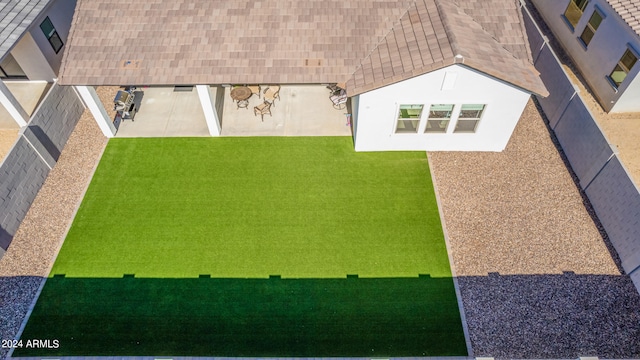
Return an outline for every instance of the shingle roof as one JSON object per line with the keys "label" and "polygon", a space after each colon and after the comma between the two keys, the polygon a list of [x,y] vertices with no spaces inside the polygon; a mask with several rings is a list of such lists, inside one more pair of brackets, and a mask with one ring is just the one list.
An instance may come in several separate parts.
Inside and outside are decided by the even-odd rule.
{"label": "shingle roof", "polygon": [[[448,0],[417,0],[394,26],[392,30],[378,46],[362,63],[347,84],[349,95],[355,95],[394,83],[400,80],[423,74],[456,63],[460,63],[535,93],[544,95],[548,94],[535,69],[530,62],[530,54],[518,7],[511,0]],[[456,60],[455,55],[463,56]]]}
{"label": "shingle roof", "polygon": [[[454,54],[465,54],[465,64],[537,93],[546,93],[534,69],[530,65],[526,39],[514,0],[304,0],[264,0],[260,1],[238,0],[157,0],[153,2],[122,0],[78,0],[60,76],[61,85],[150,85],[242,83],[327,83],[348,82],[348,92],[353,94],[424,73],[453,63]],[[482,34],[465,39],[470,31]],[[507,66],[510,71],[499,71],[498,65]],[[482,23],[476,22],[469,14],[482,18]],[[461,41],[451,41],[456,35]],[[459,7],[451,1],[462,3]]]}
{"label": "shingle roof", "polygon": [[476,22],[487,32],[493,36],[501,45],[519,59],[530,59],[531,54],[528,44],[526,32],[523,25],[522,14],[516,1],[494,0],[456,0],[456,4]]}
{"label": "shingle roof", "polygon": [[0,58],[4,57],[27,30],[35,19],[39,16],[42,11],[52,0],[0,0]]}
{"label": "shingle roof", "polygon": [[170,0],[142,1],[120,0],[79,0],[63,62],[60,81],[64,84],[120,85],[124,84],[275,83],[341,82],[379,41],[408,6],[411,0],[262,0]]}
{"label": "shingle roof", "polygon": [[640,36],[640,0],[606,0],[613,8],[632,29]]}

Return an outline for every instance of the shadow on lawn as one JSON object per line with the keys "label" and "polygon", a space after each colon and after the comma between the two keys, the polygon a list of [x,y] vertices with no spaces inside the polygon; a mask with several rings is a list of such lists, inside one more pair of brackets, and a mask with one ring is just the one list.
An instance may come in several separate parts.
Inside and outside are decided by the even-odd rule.
{"label": "shadow on lawn", "polygon": [[123,278],[70,278],[55,276],[48,280],[23,334],[22,339],[58,339],[60,344],[59,349],[24,349],[15,352],[14,356],[93,355],[253,356],[324,356],[387,356],[466,355],[466,347],[452,279],[424,276],[412,278],[281,279],[277,276],[266,279],[219,279],[206,276],[196,279],[173,279],[139,278],[127,275]]}

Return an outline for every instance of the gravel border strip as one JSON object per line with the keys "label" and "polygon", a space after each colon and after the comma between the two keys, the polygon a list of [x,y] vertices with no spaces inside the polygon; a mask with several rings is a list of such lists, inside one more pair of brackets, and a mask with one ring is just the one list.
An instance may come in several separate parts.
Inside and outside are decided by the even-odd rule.
{"label": "gravel border strip", "polygon": [[474,353],[465,311],[458,279],[454,260],[452,254],[451,246],[441,200],[439,195],[437,181],[434,175],[429,154],[427,152],[427,161],[432,182],[441,223],[451,272],[455,290],[464,335],[467,349],[468,356],[473,357]]}
{"label": "gravel border strip", "polygon": [[455,267],[467,324],[475,356],[491,356],[499,358],[573,358],[590,355],[611,358],[640,358],[640,297],[630,279],[620,271],[620,262],[586,197],[579,187],[563,152],[535,102],[531,101],[527,106],[506,149],[501,153],[473,153],[449,152],[429,153],[429,161],[443,212]]}
{"label": "gravel border strip", "polygon": [[[0,333],[3,339],[14,339],[22,329],[29,313],[34,305],[42,285],[48,275],[84,195],[106,145],[107,141],[98,128],[89,111],[86,109],[69,139],[56,165],[49,174],[16,234],[10,247],[0,261],[0,283],[3,287],[3,293],[0,297],[0,317],[8,320],[0,322]],[[0,358],[8,355],[7,349],[0,349]]]}

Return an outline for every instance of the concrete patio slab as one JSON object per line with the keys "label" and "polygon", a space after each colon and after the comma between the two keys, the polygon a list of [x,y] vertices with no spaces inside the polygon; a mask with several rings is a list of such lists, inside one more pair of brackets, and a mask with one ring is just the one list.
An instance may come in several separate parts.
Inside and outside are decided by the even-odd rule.
{"label": "concrete patio slab", "polygon": [[[51,85],[44,81],[4,81],[5,84],[27,113],[27,114],[32,115],[40,102],[43,99]],[[3,106],[0,106],[0,129],[19,129],[18,125]]]}
{"label": "concrete patio slab", "polygon": [[[144,93],[140,108],[135,117],[135,121],[126,120],[121,123],[115,137],[176,137],[209,136],[209,133],[202,108],[196,90],[174,92],[174,87],[146,87],[141,89]],[[113,109],[113,103],[106,103],[104,108]],[[115,98],[116,93],[112,94]]]}
{"label": "concrete patio slab", "polygon": [[[271,116],[267,114],[262,122],[259,115],[255,116],[253,108],[263,102],[262,96],[253,95],[249,100],[249,107],[238,109],[230,94],[230,88],[226,88],[224,98],[225,104],[222,119],[222,136],[351,136],[351,128],[347,123],[346,114],[350,112],[349,107],[342,109],[335,109],[329,98],[329,90],[323,85],[283,85],[280,90],[280,98],[276,99],[271,109]],[[262,86],[263,91],[267,86]]]}

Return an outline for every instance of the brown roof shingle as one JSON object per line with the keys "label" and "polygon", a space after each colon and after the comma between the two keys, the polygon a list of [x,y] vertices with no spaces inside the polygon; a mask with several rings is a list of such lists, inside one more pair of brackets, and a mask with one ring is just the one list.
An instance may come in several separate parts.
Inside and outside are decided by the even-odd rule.
{"label": "brown roof shingle", "polygon": [[[391,31],[362,63],[347,84],[349,96],[355,95],[397,82],[397,78],[404,79],[423,74],[456,63],[460,63],[535,93],[546,96],[548,93],[531,62],[531,57],[519,9],[513,0],[417,0],[399,20]],[[388,73],[374,71],[380,64],[377,58],[388,48],[397,48],[400,54],[410,53],[413,69],[391,65],[390,68],[399,71]],[[415,34],[426,34],[427,41],[412,42]],[[363,72],[365,68],[374,68],[373,72]],[[456,60],[455,55],[462,55],[461,59]],[[395,61],[402,61],[402,57]]]}
{"label": "brown roof shingle", "polygon": [[[454,54],[463,53],[467,65],[537,93],[546,93],[536,73],[527,61],[530,57],[514,0],[338,0],[268,0],[260,1],[238,0],[156,0],[152,2],[132,2],[128,0],[78,0],[75,14],[60,74],[60,83],[68,85],[150,85],[248,83],[332,83],[348,81],[349,94],[360,93],[430,71],[453,63]],[[500,71],[496,65],[505,65],[512,71]],[[483,19],[477,23],[474,17]]]}
{"label": "brown roof shingle", "polygon": [[[352,72],[362,58],[371,51],[406,9],[411,0],[305,0],[254,1],[242,0],[158,0],[153,2],[122,0],[79,0],[77,6],[60,77],[61,84],[92,85],[211,83],[263,83],[342,82]],[[120,65],[126,61],[136,61],[140,65],[134,68]],[[166,77],[148,76],[156,71],[168,70]],[[313,64],[313,59],[320,60],[320,65]]]}

